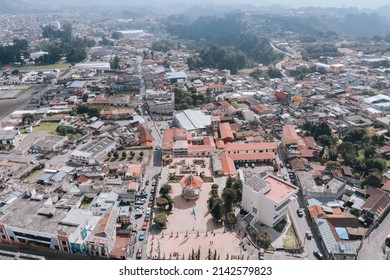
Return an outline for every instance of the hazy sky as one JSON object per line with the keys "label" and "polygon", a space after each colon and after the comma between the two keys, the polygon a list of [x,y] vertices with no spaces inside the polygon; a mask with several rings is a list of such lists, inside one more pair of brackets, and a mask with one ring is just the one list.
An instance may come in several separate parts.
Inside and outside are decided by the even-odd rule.
{"label": "hazy sky", "polygon": [[81,0],[24,0],[22,1],[33,3],[47,3],[51,4],[60,3],[65,3],[69,5],[73,5],[76,3],[79,5],[98,4],[110,5],[114,4],[128,5],[130,6],[134,4],[139,5],[139,4],[160,6],[173,3],[186,6],[196,4],[208,4],[241,3],[248,3],[260,6],[268,6],[274,4],[279,4],[290,7],[314,6],[329,7],[344,7],[372,8],[374,9],[384,5],[390,5],[390,0]]}

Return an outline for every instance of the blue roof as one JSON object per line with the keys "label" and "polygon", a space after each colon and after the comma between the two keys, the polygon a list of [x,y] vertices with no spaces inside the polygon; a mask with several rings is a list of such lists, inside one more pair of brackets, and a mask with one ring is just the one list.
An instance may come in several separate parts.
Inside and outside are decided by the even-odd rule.
{"label": "blue roof", "polygon": [[338,235],[341,240],[349,240],[349,238],[346,228],[342,227],[335,227],[335,229]]}

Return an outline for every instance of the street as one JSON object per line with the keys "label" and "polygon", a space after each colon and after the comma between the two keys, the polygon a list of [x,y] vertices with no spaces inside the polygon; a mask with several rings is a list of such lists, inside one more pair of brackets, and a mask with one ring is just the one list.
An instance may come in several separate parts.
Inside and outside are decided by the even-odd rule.
{"label": "street", "polygon": [[363,244],[358,256],[358,260],[383,260],[384,258],[382,247],[386,238],[386,237],[390,235],[390,215],[388,215],[379,226],[378,228],[374,229],[370,235],[365,239],[363,240]]}

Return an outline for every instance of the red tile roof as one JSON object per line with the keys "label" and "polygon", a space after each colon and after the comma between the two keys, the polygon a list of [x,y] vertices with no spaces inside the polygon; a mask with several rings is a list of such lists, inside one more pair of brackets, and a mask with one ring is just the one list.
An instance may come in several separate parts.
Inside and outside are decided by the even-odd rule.
{"label": "red tile roof", "polygon": [[308,137],[303,137],[303,139],[305,143],[307,149],[317,149],[318,147],[316,142],[314,138],[310,136],[306,136]]}
{"label": "red tile roof", "polygon": [[263,152],[265,153],[260,153],[242,154],[230,154],[228,155],[231,159],[235,161],[241,160],[247,160],[251,161],[256,160],[271,160],[276,158],[276,157],[275,153],[271,152]]}
{"label": "red tile roof", "polygon": [[153,143],[153,136],[152,136],[146,123],[145,123],[138,125],[138,129],[140,136],[140,145],[143,146],[151,146]]}
{"label": "red tile roof", "polygon": [[294,126],[290,125],[285,125],[283,128],[283,135],[284,139],[288,142],[292,140],[298,141],[299,139],[299,138],[295,130]]}
{"label": "red tile roof", "polygon": [[191,175],[183,177],[180,181],[180,183],[183,188],[192,189],[198,189],[202,186],[204,181],[198,176],[195,176],[191,174]]}
{"label": "red tile roof", "polygon": [[226,123],[221,123],[219,126],[220,131],[221,135],[221,138],[226,141],[232,141],[234,138],[233,132],[229,123],[225,122]]}
{"label": "red tile roof", "polygon": [[254,110],[252,111],[256,112],[258,114],[265,114],[271,112],[271,109],[266,105],[262,104],[258,104],[250,107]]}
{"label": "red tile roof", "polygon": [[225,146],[225,151],[245,151],[258,150],[262,151],[267,150],[275,150],[277,147],[277,143],[275,142],[264,142],[260,143],[230,143]]}
{"label": "red tile roof", "polygon": [[171,148],[173,147],[173,143],[177,140],[186,140],[187,138],[187,133],[186,129],[182,128],[171,128],[173,129],[168,129],[164,130],[163,144],[163,148]]}
{"label": "red tile roof", "polygon": [[225,155],[221,155],[222,170],[223,170],[224,175],[237,175],[237,171],[234,162],[228,155],[224,154]]}

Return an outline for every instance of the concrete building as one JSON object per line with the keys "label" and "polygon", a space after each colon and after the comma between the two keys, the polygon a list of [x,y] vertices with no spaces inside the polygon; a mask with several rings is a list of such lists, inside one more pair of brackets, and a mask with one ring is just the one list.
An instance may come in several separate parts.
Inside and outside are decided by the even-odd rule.
{"label": "concrete building", "polygon": [[0,144],[5,145],[10,145],[14,144],[19,137],[20,135],[20,130],[17,128],[11,127],[7,127],[1,130],[0,131]]}
{"label": "concrete building", "polygon": [[111,252],[114,247],[115,242],[116,238],[116,228],[117,220],[120,211],[119,207],[114,207],[106,211],[86,241],[87,251],[90,255],[102,257],[109,258]]}
{"label": "concrete building", "polygon": [[0,163],[0,182],[6,181],[7,180],[11,177],[13,173],[13,167],[5,164],[4,165]]}
{"label": "concrete building", "polygon": [[[53,249],[62,252],[70,253],[72,250],[71,240],[75,241],[81,233],[80,229],[85,227],[88,219],[83,220],[80,213],[72,216],[79,221],[84,220],[76,225],[74,221],[70,224],[69,208],[65,207],[59,207],[59,205],[54,205],[51,198],[44,200],[42,195],[37,194],[33,190],[31,198],[21,198],[10,206],[0,219],[0,243],[16,246],[33,246],[38,251],[40,247]],[[73,203],[76,204],[80,201],[80,197],[76,197]],[[73,236],[75,238],[68,238]]]}
{"label": "concrete building", "polygon": [[67,137],[59,136],[46,136],[40,139],[39,139],[31,145],[31,150],[38,153],[49,153],[58,151],[68,138]]}
{"label": "concrete building", "polygon": [[146,99],[148,107],[150,112],[157,114],[172,114],[174,111],[175,102],[174,97],[174,92],[157,91],[147,90],[146,93]]}
{"label": "concrete building", "polygon": [[257,175],[254,176],[246,179],[242,177],[243,183],[242,208],[253,216],[252,222],[255,223],[258,221],[270,227],[275,226],[279,221],[283,219],[287,212],[289,204],[296,199],[295,194],[299,191],[295,186],[276,177],[268,174],[264,179]]}
{"label": "concrete building", "polygon": [[174,128],[172,129],[168,129],[164,131],[163,144],[163,154],[166,155],[187,155],[188,153],[188,146],[190,142],[191,144],[191,137],[184,128]]}
{"label": "concrete building", "polygon": [[116,148],[116,143],[112,138],[108,137],[104,137],[96,140],[78,150],[75,150],[71,155],[71,161],[80,164],[93,165],[99,163],[101,157],[105,156],[108,152]]}

